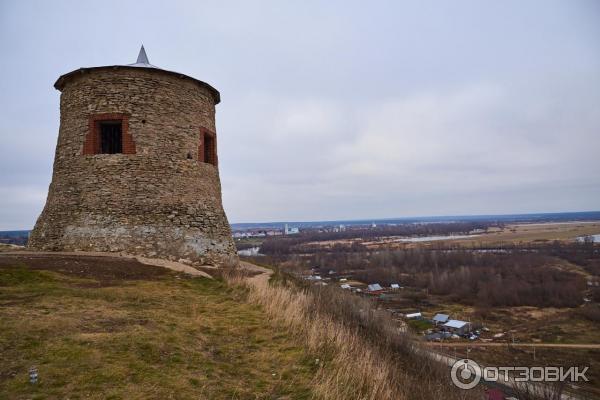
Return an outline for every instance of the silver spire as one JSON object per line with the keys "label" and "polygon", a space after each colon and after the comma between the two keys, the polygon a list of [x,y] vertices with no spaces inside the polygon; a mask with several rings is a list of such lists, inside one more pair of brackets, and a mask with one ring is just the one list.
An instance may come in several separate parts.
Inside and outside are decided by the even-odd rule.
{"label": "silver spire", "polygon": [[143,45],[142,45],[137,58],[136,64],[150,64],[146,53]]}

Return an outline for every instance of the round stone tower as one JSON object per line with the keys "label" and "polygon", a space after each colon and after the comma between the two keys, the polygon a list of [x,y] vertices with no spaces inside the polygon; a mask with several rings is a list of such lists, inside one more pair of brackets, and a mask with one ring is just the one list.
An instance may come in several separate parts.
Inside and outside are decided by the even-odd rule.
{"label": "round stone tower", "polygon": [[116,252],[173,259],[187,259],[199,263],[217,264],[236,256],[229,225],[222,206],[215,122],[215,106],[220,100],[220,93],[208,84],[188,76],[158,68],[150,64],[142,46],[136,64],[82,68],[61,76],[53,86],[61,92],[60,111],[60,127],[51,182],[45,207],[30,236],[29,247],[39,250]]}

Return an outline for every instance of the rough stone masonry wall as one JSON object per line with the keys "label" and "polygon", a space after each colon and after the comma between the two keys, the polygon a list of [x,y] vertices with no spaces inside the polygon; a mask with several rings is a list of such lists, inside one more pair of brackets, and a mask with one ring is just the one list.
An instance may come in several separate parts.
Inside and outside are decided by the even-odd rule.
{"label": "rough stone masonry wall", "polygon": [[[61,118],[52,179],[46,205],[31,234],[29,244],[31,248],[43,250],[120,252],[173,259],[188,259],[194,262],[217,264],[236,255],[228,222],[222,206],[219,174],[216,166],[198,161],[200,134],[203,128],[216,133],[214,99],[208,89],[191,80],[152,70],[131,68],[93,70],[76,76],[66,83],[61,96]],[[136,154],[100,154],[84,155],[83,147],[90,128],[90,119],[98,115],[111,113],[127,115],[128,132],[133,140]]]}

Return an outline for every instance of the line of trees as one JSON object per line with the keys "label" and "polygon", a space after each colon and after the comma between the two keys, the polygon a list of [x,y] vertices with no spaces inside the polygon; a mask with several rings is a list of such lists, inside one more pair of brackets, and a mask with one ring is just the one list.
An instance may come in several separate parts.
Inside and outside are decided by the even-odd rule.
{"label": "line of trees", "polygon": [[514,246],[500,251],[489,251],[445,249],[441,250],[419,249],[366,251],[327,252],[299,255],[279,255],[275,257],[288,268],[306,268],[318,266],[327,270],[332,269],[342,275],[348,275],[367,283],[377,282],[383,285],[394,283],[425,290],[434,295],[446,296],[450,301],[483,307],[496,306],[574,307],[582,304],[586,286],[586,278],[581,274],[564,268],[570,263],[581,267],[592,274],[597,275],[600,259],[600,247],[591,243],[564,243],[556,242],[531,248]]}

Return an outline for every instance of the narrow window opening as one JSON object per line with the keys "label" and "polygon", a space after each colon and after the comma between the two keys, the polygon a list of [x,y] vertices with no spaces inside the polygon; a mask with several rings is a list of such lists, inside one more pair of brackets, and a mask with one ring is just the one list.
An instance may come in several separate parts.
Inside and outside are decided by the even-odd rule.
{"label": "narrow window opening", "polygon": [[205,133],[204,138],[204,162],[214,165],[216,164],[215,155],[215,141],[213,136]]}
{"label": "narrow window opening", "polygon": [[206,163],[211,164],[216,167],[218,163],[216,148],[216,134],[204,128],[200,128],[199,144],[198,151],[198,161]]}
{"label": "narrow window opening", "polygon": [[99,121],[100,135],[100,140],[101,144],[100,148],[102,154],[113,154],[122,153],[123,148],[122,133],[122,125],[121,121]]}

